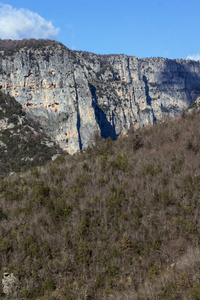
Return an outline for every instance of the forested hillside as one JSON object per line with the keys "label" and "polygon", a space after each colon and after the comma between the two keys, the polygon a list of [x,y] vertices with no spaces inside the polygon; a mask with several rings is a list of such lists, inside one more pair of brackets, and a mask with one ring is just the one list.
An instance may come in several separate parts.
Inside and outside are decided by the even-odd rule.
{"label": "forested hillside", "polygon": [[110,139],[104,140],[96,135],[95,145],[82,152],[72,156],[64,155],[42,167],[35,167],[24,173],[15,173],[0,180],[0,264],[1,270],[12,273],[17,279],[17,283],[8,299],[129,299],[139,300],[156,299],[200,299],[200,249],[200,213],[199,204],[200,182],[200,113],[194,112],[172,120],[167,120],[136,132],[132,131],[114,142]]}
{"label": "forested hillside", "polygon": [[0,177],[13,171],[22,171],[26,169],[37,165],[41,165],[50,160],[51,160],[52,156],[56,154],[61,151],[57,145],[53,142],[40,130],[38,125],[31,119],[26,116],[23,110],[21,105],[12,97],[1,92],[0,93]]}

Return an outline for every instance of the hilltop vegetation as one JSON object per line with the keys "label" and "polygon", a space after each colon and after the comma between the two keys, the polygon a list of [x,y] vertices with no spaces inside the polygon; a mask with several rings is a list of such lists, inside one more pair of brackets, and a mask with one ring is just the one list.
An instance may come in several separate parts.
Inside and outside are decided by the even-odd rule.
{"label": "hilltop vegetation", "polygon": [[136,300],[159,299],[200,299],[199,267],[200,263],[200,212],[199,208],[200,174],[199,164],[200,160],[200,114],[196,112],[171,121],[167,121],[135,132],[130,132],[128,136],[122,137],[115,142],[110,139],[104,140],[96,136],[95,146],[73,156],[64,155],[43,167],[33,168],[25,173],[14,174],[0,181],[0,269],[13,273],[18,279],[18,285],[8,299],[132,299]]}
{"label": "hilltop vegetation", "polygon": [[0,51],[3,51],[3,54],[6,55],[12,55],[17,52],[21,49],[24,48],[28,48],[34,50],[35,50],[41,47],[52,46],[59,42],[47,39],[31,39],[15,40],[7,39],[1,40],[0,38]]}

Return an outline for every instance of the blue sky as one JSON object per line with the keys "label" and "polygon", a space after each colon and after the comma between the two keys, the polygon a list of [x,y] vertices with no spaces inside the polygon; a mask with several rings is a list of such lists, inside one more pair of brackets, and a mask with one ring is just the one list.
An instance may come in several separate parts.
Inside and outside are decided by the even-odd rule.
{"label": "blue sky", "polygon": [[70,1],[66,0],[50,0],[46,1],[40,0],[28,1],[22,0],[0,1],[0,38],[9,38],[13,39],[24,38],[52,38],[59,41],[71,49],[87,51],[102,54],[124,54],[136,56],[140,58],[145,57],[156,57],[179,58],[184,59],[189,56],[193,59],[200,59],[200,41],[199,37],[200,27],[200,21],[199,17],[200,9],[200,0],[110,0],[74,0]]}

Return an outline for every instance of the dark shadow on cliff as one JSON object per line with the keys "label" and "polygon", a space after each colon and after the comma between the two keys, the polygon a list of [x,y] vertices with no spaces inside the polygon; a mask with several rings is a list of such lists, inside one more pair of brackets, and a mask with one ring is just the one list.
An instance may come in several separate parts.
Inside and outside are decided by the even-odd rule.
{"label": "dark shadow on cliff", "polygon": [[[163,72],[160,73],[160,76],[158,84],[159,88],[169,89],[169,84],[171,84],[171,90],[172,90],[178,86],[180,90],[185,96],[182,101],[186,101],[186,105],[187,107],[192,104],[192,103],[197,97],[200,93],[200,62],[196,61],[188,60],[174,60],[166,59],[164,68]],[[177,111],[178,114],[181,111]],[[159,86],[162,85],[161,87]]]}
{"label": "dark shadow on cliff", "polygon": [[151,106],[151,102],[152,100],[149,94],[149,87],[147,82],[147,78],[144,74],[143,76],[143,80],[145,84],[145,92],[147,104]]}
{"label": "dark shadow on cliff", "polygon": [[75,79],[74,77],[75,89],[76,93],[76,97],[77,113],[77,125],[76,123],[78,135],[79,145],[79,149],[82,150],[82,143],[80,131],[81,124],[80,115],[79,109],[78,96],[77,88]]}
{"label": "dark shadow on cliff", "polygon": [[96,96],[96,87],[90,84],[89,85],[93,100],[92,102],[92,106],[94,109],[96,120],[98,124],[101,131],[101,136],[104,138],[112,137],[112,140],[116,140],[117,138],[114,121],[114,114],[112,111],[112,124],[108,121],[105,112],[99,107],[98,102]]}
{"label": "dark shadow on cliff", "polygon": [[[145,84],[145,92],[147,104],[148,105],[152,107],[152,99],[149,94],[149,87],[147,78],[144,74],[143,76],[143,80]],[[152,109],[153,118],[153,122],[156,122],[157,119],[156,118],[153,112],[153,111]]]}

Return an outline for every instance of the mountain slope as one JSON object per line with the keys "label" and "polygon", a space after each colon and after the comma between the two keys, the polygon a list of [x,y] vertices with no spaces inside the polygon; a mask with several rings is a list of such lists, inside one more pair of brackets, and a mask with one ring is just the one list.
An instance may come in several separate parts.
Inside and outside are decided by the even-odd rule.
{"label": "mountain slope", "polygon": [[104,140],[96,136],[93,147],[88,148],[84,153],[79,153],[73,156],[60,156],[56,160],[41,168],[35,168],[21,175],[15,174],[0,181],[0,248],[1,252],[0,263],[1,270],[13,273],[18,282],[11,295],[12,299],[131,299],[137,300],[158,299],[199,299],[199,274],[200,212],[199,208],[200,178],[200,132],[199,127],[200,113],[193,113],[136,131],[130,131],[127,137],[120,137],[115,143],[110,139]]}
{"label": "mountain slope", "polygon": [[138,128],[152,123],[156,120],[160,120],[167,115],[173,116],[179,114],[182,109],[187,108],[200,93],[200,63],[195,61],[171,60],[162,58],[140,59],[134,56],[118,55],[99,55],[78,51],[73,51],[54,41],[35,40],[15,41],[1,40],[0,45],[0,88],[14,97],[21,103],[24,110],[42,127],[45,132],[65,150],[71,154],[88,147],[94,134],[98,132],[104,138],[110,137],[115,140],[120,134],[126,134],[131,127]]}
{"label": "mountain slope", "polygon": [[200,95],[197,96],[197,97],[193,102],[188,108],[189,112],[191,110],[198,110],[200,107]]}
{"label": "mountain slope", "polygon": [[0,91],[0,176],[12,171],[22,171],[26,169],[34,166],[43,164],[47,161],[51,159],[52,156],[58,153],[59,149],[54,143],[41,132],[38,127],[33,121],[26,117],[21,105],[13,97],[4,94]]}

